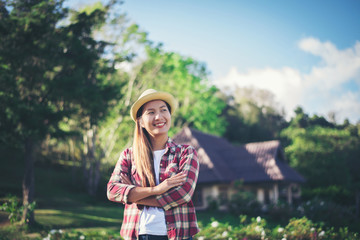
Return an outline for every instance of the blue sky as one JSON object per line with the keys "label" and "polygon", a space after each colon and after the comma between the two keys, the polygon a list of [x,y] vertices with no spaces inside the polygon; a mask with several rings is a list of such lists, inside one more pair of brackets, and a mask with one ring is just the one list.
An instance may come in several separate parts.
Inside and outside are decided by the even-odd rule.
{"label": "blue sky", "polygon": [[249,1],[177,0],[127,0],[122,6],[122,10],[127,12],[129,18],[140,25],[141,29],[149,33],[149,40],[163,43],[166,50],[173,51],[206,63],[211,74],[208,79],[221,88],[227,86],[253,87],[265,89],[273,92],[279,105],[291,116],[296,106],[302,106],[307,113],[326,116],[331,111],[336,113],[338,122],[342,122],[344,118],[349,118],[354,123],[360,120],[360,1],[355,0],[291,1],[280,0],[272,1]]}

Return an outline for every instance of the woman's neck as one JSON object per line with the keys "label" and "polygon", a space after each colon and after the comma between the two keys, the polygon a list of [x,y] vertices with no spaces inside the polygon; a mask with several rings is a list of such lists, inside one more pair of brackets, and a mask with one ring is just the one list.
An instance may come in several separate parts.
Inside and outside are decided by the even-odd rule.
{"label": "woman's neck", "polygon": [[150,138],[153,149],[153,151],[164,149],[168,140],[168,135],[161,135],[163,136],[151,137]]}

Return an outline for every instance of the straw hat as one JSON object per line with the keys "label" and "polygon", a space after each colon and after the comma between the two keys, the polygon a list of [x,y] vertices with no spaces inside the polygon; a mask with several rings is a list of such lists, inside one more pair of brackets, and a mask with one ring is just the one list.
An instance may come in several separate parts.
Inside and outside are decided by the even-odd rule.
{"label": "straw hat", "polygon": [[148,102],[155,100],[162,100],[169,104],[171,108],[171,113],[172,115],[175,111],[177,107],[177,102],[174,97],[170,94],[166,92],[160,92],[153,89],[147,89],[142,93],[138,99],[132,106],[130,112],[130,114],[133,120],[136,121],[136,116],[138,111],[141,107],[143,105]]}

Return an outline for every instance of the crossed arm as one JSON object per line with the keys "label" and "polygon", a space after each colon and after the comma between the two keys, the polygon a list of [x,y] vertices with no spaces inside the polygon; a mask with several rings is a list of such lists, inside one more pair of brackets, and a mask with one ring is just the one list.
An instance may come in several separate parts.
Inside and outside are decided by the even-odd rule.
{"label": "crossed arm", "polygon": [[197,158],[197,154],[194,148],[189,146],[183,150],[181,155],[179,158],[179,168],[180,172],[165,180],[155,187],[142,187],[136,186],[129,180],[129,170],[131,167],[131,157],[129,154],[129,150],[123,152],[108,183],[107,190],[107,195],[109,200],[126,204],[131,203],[136,203],[141,205],[150,206],[161,207],[166,210],[189,202],[195,189],[199,171],[199,163]]}
{"label": "crossed arm", "polygon": [[[170,189],[181,185],[185,183],[186,178],[186,174],[181,172],[165,180],[158,185],[154,187],[135,187],[131,189],[128,195],[128,201],[130,202],[148,206],[161,207],[161,206],[156,199],[156,196],[160,195],[164,193]],[[132,185],[130,180],[125,174],[121,174],[121,182],[125,184]]]}

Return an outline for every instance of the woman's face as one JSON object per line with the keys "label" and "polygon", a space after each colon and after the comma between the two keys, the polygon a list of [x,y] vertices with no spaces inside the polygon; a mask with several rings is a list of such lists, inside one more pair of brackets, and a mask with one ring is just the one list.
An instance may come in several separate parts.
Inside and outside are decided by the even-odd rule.
{"label": "woman's face", "polygon": [[171,115],[169,110],[165,102],[161,100],[154,100],[144,104],[142,113],[140,121],[141,127],[145,128],[150,135],[150,136],[155,137],[166,134],[167,135],[170,128],[171,122]]}

